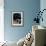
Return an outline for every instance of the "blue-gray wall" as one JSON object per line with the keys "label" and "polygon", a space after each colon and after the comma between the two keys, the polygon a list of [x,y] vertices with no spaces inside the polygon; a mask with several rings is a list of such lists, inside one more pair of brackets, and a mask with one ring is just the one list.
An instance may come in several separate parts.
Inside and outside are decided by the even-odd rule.
{"label": "blue-gray wall", "polygon": [[[41,20],[40,25],[41,25],[46,27],[46,10],[43,12],[42,18],[43,16],[43,23]],[[41,10],[46,9],[46,4],[46,0],[41,0],[40,3],[40,10],[43,11]]]}
{"label": "blue-gray wall", "polygon": [[[4,6],[4,34],[5,38],[4,36],[5,40],[10,41],[17,41],[21,38],[25,36],[30,30],[31,32],[33,18],[36,17],[36,14],[35,14],[38,10],[39,12],[40,6],[40,0],[4,0],[5,3],[4,4],[5,8]],[[15,27],[11,26],[11,23],[12,11],[24,11],[24,27]]]}

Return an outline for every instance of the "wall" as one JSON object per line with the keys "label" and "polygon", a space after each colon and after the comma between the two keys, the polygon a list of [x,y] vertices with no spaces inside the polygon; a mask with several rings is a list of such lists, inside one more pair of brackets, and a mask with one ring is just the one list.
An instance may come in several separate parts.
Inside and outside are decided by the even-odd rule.
{"label": "wall", "polygon": [[[40,25],[41,25],[46,27],[46,19],[45,21],[46,17],[46,10],[43,12],[42,18],[43,16],[43,23],[41,20]],[[41,11],[44,9],[46,9],[46,4],[46,0],[41,0],[40,3],[40,7]]]}
{"label": "wall", "polygon": [[[36,17],[35,11],[36,12],[38,12],[40,9],[40,0],[4,0],[4,32],[5,40],[10,41],[17,41],[21,38],[25,36],[30,30],[31,32],[32,26],[32,22],[34,18],[35,17]],[[24,27],[15,27],[11,26],[11,23],[12,11],[24,11]]]}

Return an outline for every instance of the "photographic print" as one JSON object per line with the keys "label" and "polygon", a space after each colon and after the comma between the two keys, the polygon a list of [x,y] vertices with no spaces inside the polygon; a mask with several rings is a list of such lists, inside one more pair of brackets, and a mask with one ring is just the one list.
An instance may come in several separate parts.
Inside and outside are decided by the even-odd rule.
{"label": "photographic print", "polygon": [[12,25],[15,26],[23,26],[23,12],[12,12]]}

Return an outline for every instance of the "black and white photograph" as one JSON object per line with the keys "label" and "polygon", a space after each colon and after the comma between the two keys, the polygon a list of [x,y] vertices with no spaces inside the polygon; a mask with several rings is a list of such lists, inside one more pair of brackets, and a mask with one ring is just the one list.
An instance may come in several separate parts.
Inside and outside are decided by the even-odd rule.
{"label": "black and white photograph", "polygon": [[23,26],[23,12],[12,12],[12,25],[15,26]]}

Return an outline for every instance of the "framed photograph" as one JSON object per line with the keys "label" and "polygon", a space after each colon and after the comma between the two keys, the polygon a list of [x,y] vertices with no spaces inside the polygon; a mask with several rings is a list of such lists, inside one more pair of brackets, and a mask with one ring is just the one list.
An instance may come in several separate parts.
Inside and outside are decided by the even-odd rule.
{"label": "framed photograph", "polygon": [[23,26],[23,19],[24,15],[23,17],[23,12],[12,12],[12,25],[15,26]]}

